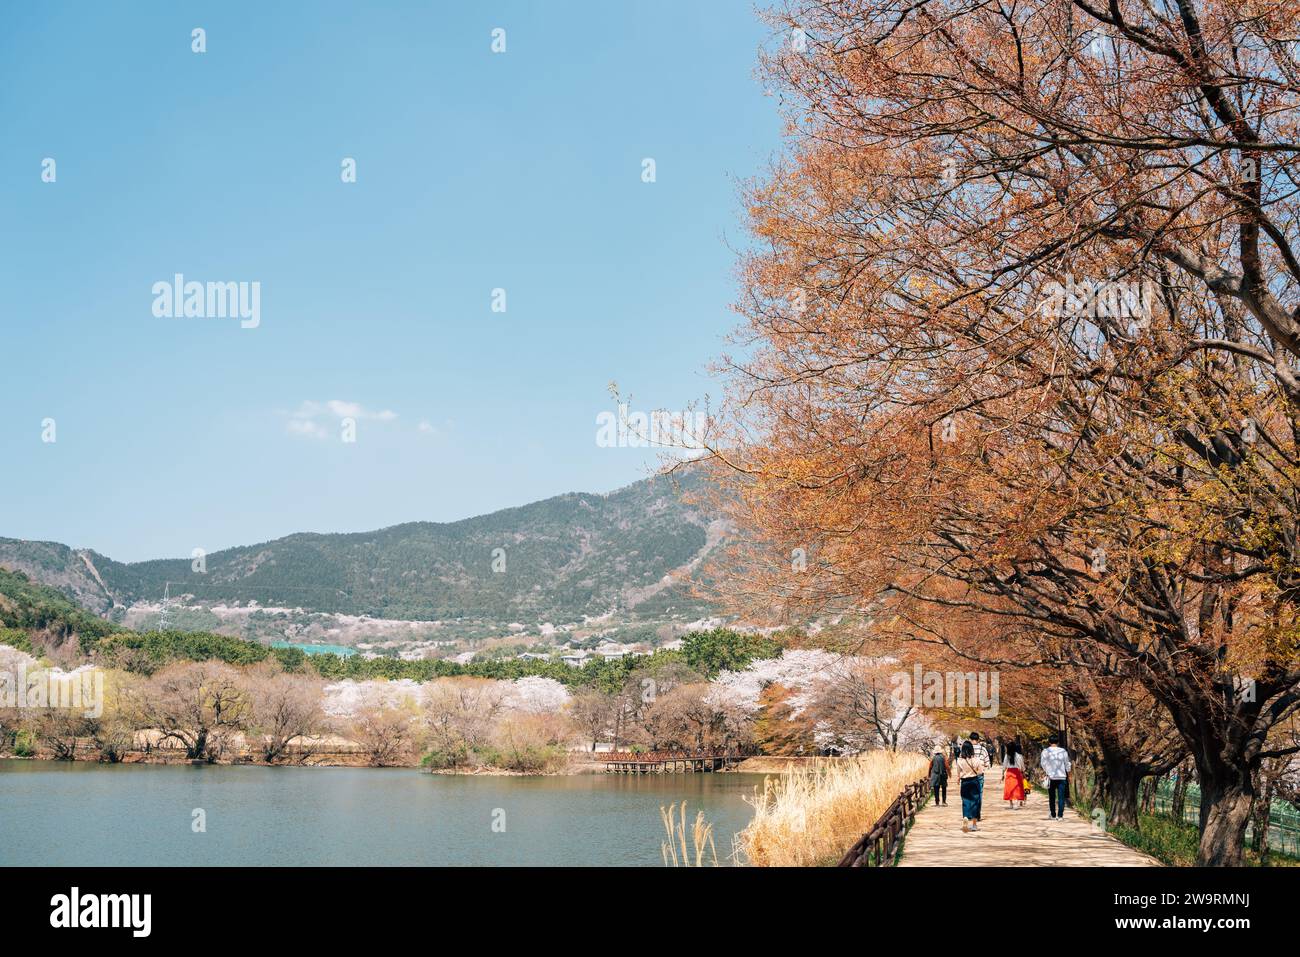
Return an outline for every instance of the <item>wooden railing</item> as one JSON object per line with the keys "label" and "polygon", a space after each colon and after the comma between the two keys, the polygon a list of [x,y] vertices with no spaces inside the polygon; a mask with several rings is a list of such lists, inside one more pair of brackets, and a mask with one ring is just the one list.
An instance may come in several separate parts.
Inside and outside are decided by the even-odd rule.
{"label": "wooden railing", "polygon": [[890,806],[870,830],[849,849],[839,863],[839,867],[877,867],[893,862],[901,840],[930,791],[928,776],[908,786]]}
{"label": "wooden railing", "polygon": [[660,751],[622,752],[593,752],[592,757],[598,761],[611,762],[644,762],[649,763],[678,760],[725,758],[735,760],[743,759],[745,755],[735,752],[704,750],[691,751],[687,750],[677,751],[661,750]]}

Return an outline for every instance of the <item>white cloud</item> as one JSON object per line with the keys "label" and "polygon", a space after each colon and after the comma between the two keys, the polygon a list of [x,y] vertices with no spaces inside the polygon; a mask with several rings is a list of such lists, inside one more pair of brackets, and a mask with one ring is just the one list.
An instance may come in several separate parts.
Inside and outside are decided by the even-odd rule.
{"label": "white cloud", "polygon": [[318,423],[307,419],[291,418],[287,423],[287,428],[290,433],[312,438],[325,438],[327,434],[325,428]]}
{"label": "white cloud", "polygon": [[329,400],[325,405],[329,411],[340,418],[348,417],[357,418],[362,417],[363,410],[359,403],[347,402],[340,400]]}
{"label": "white cloud", "polygon": [[326,401],[304,400],[296,409],[288,414],[286,426],[289,433],[314,438],[325,438],[333,432],[333,426],[344,419],[367,420],[386,422],[398,419],[398,414],[390,409],[375,410],[368,409],[359,403],[335,399]]}

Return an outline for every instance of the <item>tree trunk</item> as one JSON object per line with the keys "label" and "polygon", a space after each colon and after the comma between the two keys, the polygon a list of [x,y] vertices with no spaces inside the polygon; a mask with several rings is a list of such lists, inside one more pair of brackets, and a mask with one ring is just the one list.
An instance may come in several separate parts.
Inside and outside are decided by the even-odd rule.
{"label": "tree trunk", "polygon": [[1149,815],[1155,813],[1156,801],[1156,795],[1159,779],[1155,776],[1148,776],[1142,781],[1141,790],[1141,802],[1140,807],[1142,812]]}
{"label": "tree trunk", "polygon": [[1081,755],[1075,762],[1073,769],[1069,775],[1070,800],[1074,806],[1086,806],[1090,804],[1090,788],[1087,782],[1094,776],[1088,760]]}
{"label": "tree trunk", "polygon": [[1257,788],[1258,796],[1252,808],[1251,818],[1252,830],[1252,849],[1266,859],[1268,855],[1268,838],[1270,822],[1270,814],[1274,788],[1274,782],[1267,773],[1268,768],[1261,768],[1260,776],[1265,779],[1262,787]]}
{"label": "tree trunk", "polygon": [[1184,761],[1177,770],[1171,802],[1171,813],[1175,820],[1180,822],[1185,821],[1186,797],[1191,775],[1191,762]]}
{"label": "tree trunk", "polygon": [[1069,776],[1069,784],[1071,804],[1082,807],[1093,807],[1105,805],[1109,792],[1104,760],[1104,756],[1100,762],[1092,755],[1081,753],[1076,760],[1074,770]]}
{"label": "tree trunk", "polygon": [[1209,774],[1203,766],[1200,775],[1201,800],[1200,815],[1200,840],[1196,862],[1197,866],[1241,866],[1244,860],[1245,834],[1255,796],[1250,773],[1233,768],[1222,762],[1215,762],[1219,765]]}
{"label": "tree trunk", "polygon": [[1106,770],[1106,780],[1110,785],[1110,808],[1105,826],[1112,827],[1116,824],[1122,824],[1126,827],[1138,827],[1138,784],[1141,779],[1139,770],[1130,764],[1122,767],[1111,767]]}
{"label": "tree trunk", "polygon": [[1264,699],[1237,697],[1231,686],[1220,680],[1210,681],[1210,666],[1194,662],[1189,674],[1176,682],[1151,684],[1147,689],[1168,708],[1195,764],[1201,797],[1199,819],[1200,834],[1196,866],[1242,866],[1245,852],[1245,834],[1256,793],[1253,777],[1261,762],[1260,746],[1269,727],[1259,714]]}
{"label": "tree trunk", "polygon": [[1142,776],[1141,769],[1119,752],[1107,749],[1103,754],[1108,802],[1107,826],[1121,825],[1136,829],[1138,825],[1138,791]]}

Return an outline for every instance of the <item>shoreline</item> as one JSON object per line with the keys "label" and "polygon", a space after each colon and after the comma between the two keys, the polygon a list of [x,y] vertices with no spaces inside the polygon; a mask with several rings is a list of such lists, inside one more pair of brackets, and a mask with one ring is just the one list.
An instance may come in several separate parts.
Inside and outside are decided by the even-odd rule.
{"label": "shoreline", "polygon": [[224,757],[216,760],[189,759],[179,750],[131,751],[115,762],[95,756],[60,757],[45,748],[35,754],[27,755],[0,753],[0,760],[111,765],[233,766],[271,768],[297,767],[314,768],[341,767],[364,769],[409,769],[423,773],[453,776],[505,776],[538,777],[573,776],[604,773],[603,765],[598,762],[574,760],[559,768],[543,771],[523,771],[492,766],[432,769],[422,767],[418,758],[395,763],[373,764],[360,753],[337,752],[297,754],[294,760],[267,762],[242,755],[231,758]]}
{"label": "shoreline", "polygon": [[[109,761],[97,756],[61,757],[46,749],[32,755],[0,754],[0,760],[116,765],[137,765],[241,766],[271,768],[296,767],[316,768],[339,767],[366,769],[385,769],[404,768],[437,775],[464,776],[555,777],[607,774],[603,761],[573,757],[562,767],[541,771],[524,771],[493,766],[429,769],[421,766],[419,759],[397,763],[373,764],[360,753],[336,752],[297,753],[294,760],[267,762],[243,755],[213,760],[189,759],[178,749],[127,752],[119,761]],[[803,767],[824,765],[842,759],[798,756],[752,756],[731,767],[703,773],[726,774],[748,773],[761,774],[787,774]],[[643,776],[662,776],[663,771]]]}

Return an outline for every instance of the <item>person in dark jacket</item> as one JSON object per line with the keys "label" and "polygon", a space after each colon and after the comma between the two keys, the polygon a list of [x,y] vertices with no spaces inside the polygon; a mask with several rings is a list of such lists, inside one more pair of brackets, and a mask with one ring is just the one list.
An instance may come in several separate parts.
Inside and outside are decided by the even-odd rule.
{"label": "person in dark jacket", "polygon": [[934,802],[936,806],[947,806],[946,795],[948,775],[948,767],[942,746],[936,746],[933,751],[929,772],[929,783],[933,793]]}

